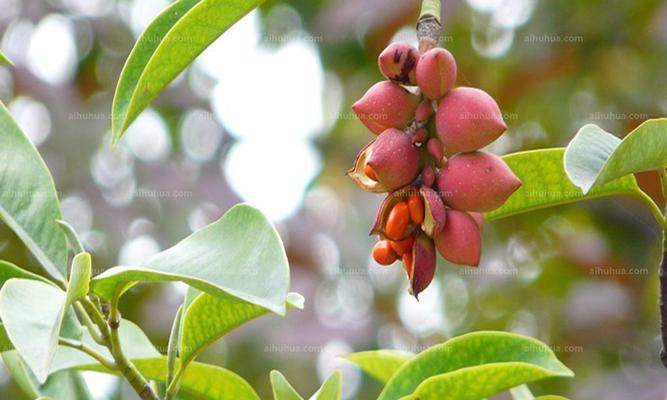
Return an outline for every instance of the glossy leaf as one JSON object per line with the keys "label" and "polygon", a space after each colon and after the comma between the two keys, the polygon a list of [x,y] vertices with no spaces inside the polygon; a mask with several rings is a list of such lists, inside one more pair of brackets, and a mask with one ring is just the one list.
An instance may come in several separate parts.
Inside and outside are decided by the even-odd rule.
{"label": "glossy leaf", "polygon": [[522,186],[498,209],[484,214],[486,220],[493,220],[548,207],[572,203],[606,196],[619,195],[626,195],[635,196],[644,201],[651,209],[654,214],[660,212],[652,201],[639,188],[633,176],[625,176],[617,180],[596,187],[585,195],[581,189],[571,183],[565,171],[563,163],[563,157],[565,150],[561,148],[553,148],[515,153],[504,156],[503,159],[522,182]]}
{"label": "glossy leaf", "polygon": [[310,400],[341,400],[341,395],[342,375],[340,370],[336,370],[330,375],[320,388],[314,395],[310,397]]}
{"label": "glossy leaf", "polygon": [[272,391],[274,400],[303,400],[303,399],[282,374],[278,370],[273,370],[270,374],[270,379],[272,387]]}
{"label": "glossy leaf", "polygon": [[[216,366],[194,362],[189,365],[182,378],[180,389],[179,393],[199,399],[231,399],[260,400],[259,396],[243,378],[229,370]],[[166,374],[167,358],[163,357],[154,358],[134,359],[132,361],[142,375],[149,380],[164,382]],[[74,367],[78,370],[85,370],[112,373],[117,371],[110,371],[98,364],[87,364]]]}
{"label": "glossy leaf", "polygon": [[9,338],[39,382],[43,383],[46,379],[54,356],[65,311],[65,292],[49,284],[34,280],[18,279],[9,279],[0,290],[0,315]]}
{"label": "glossy leaf", "polygon": [[[503,332],[475,332],[451,339],[442,344],[431,347],[403,364],[388,382],[380,395],[379,400],[406,398],[411,399],[479,399],[521,384],[548,377],[570,377],[574,374],[558,360],[551,349],[544,344],[532,338]],[[474,393],[476,397],[469,397],[468,393]]]}
{"label": "glossy leaf", "polygon": [[366,351],[354,353],[342,357],[353,363],[366,373],[374,378],[381,383],[387,383],[393,374],[406,362],[416,355],[413,353],[395,350],[378,350],[374,351]]}
{"label": "glossy leaf", "polygon": [[156,255],[140,267],[115,267],[108,270],[94,278],[91,285],[93,291],[103,298],[111,299],[115,294],[119,295],[139,281],[181,281],[212,295],[223,297],[231,295],[284,316],[289,282],[289,270],[286,255],[279,235],[267,219],[256,209],[247,205],[237,205],[228,211],[221,219],[194,233],[176,245]]}
{"label": "glossy leaf", "polygon": [[[194,299],[189,305],[183,315],[180,348],[180,357],[182,365],[186,365],[193,360],[200,351],[233,329],[251,320],[271,312],[267,309],[229,295],[221,296],[214,296],[204,293]],[[290,292],[287,297],[287,303],[289,307],[303,308],[303,297],[297,293]]]}
{"label": "glossy leaf", "polygon": [[[116,143],[130,124],[149,103],[204,50],[217,38],[242,17],[261,4],[264,0],[181,0],[174,3],[156,18],[139,38],[125,64],[115,94],[112,109],[112,143]],[[229,62],[235,62],[232,56]]]}
{"label": "glossy leaf", "polygon": [[0,261],[0,287],[4,285],[7,280],[14,278],[26,279],[35,280],[50,284],[50,283],[46,278],[23,269],[9,262],[5,261]]}
{"label": "glossy leaf", "polygon": [[663,168],[667,167],[667,118],[647,120],[627,135],[623,140],[593,124],[586,125],[580,129],[568,146],[564,158],[566,171],[572,182],[586,192],[593,188],[632,173]]}
{"label": "glossy leaf", "polygon": [[86,296],[89,290],[89,285],[91,277],[92,266],[90,254],[85,252],[77,254],[73,259],[70,280],[67,289],[66,305],[70,305],[75,301],[80,299]]}
{"label": "glossy leaf", "polygon": [[62,218],[60,207],[53,180],[44,162],[30,140],[22,131],[5,106],[0,102],[0,175],[0,217],[18,236],[50,275],[64,283],[67,275],[67,245],[65,236],[56,221]]}

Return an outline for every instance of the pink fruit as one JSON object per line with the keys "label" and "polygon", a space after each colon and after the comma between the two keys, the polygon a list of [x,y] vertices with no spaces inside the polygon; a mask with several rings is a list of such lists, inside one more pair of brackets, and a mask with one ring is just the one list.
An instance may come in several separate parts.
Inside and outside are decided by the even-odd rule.
{"label": "pink fruit", "polygon": [[444,156],[445,151],[441,142],[436,138],[432,138],[428,140],[426,147],[429,154],[436,162],[440,163]]}
{"label": "pink fruit", "polygon": [[474,218],[466,212],[451,209],[447,209],[447,221],[444,228],[435,238],[435,245],[439,253],[443,258],[452,263],[461,265],[478,266],[481,255],[481,232]]}
{"label": "pink fruit", "polygon": [[410,136],[400,130],[391,128],[386,130],[378,136],[373,144],[371,153],[366,163],[371,167],[375,174],[377,181],[388,191],[392,191],[408,184],[417,176],[419,169],[419,151],[412,143]]}
{"label": "pink fruit", "polygon": [[436,126],[438,134],[445,147],[447,155],[451,155],[455,153],[475,151],[489,144],[498,138],[507,128],[497,103],[490,95],[480,89],[465,87],[460,87],[452,90],[441,100],[436,113]]}
{"label": "pink fruit", "polygon": [[432,167],[427,165],[423,168],[421,176],[422,180],[422,184],[427,187],[432,187],[435,181],[435,173]]}
{"label": "pink fruit", "polygon": [[460,153],[448,160],[438,173],[436,179],[436,184],[446,205],[459,210],[482,212],[491,211],[501,206],[511,194],[521,186],[521,182],[502,159],[488,152]]}
{"label": "pink fruit", "polygon": [[407,43],[396,42],[389,45],[378,57],[378,65],[380,70],[384,76],[391,80],[403,84],[416,86],[416,68],[419,57],[418,49]]}
{"label": "pink fruit", "polygon": [[364,96],[352,105],[353,110],[364,125],[375,134],[379,134],[389,128],[403,128],[414,116],[415,111],[419,101],[418,97],[410,93],[399,85],[388,81],[383,81],[375,84],[364,94]]}
{"label": "pink fruit", "polygon": [[424,122],[430,119],[434,112],[432,105],[431,106],[431,101],[427,100],[423,100],[418,106],[415,113],[415,120],[418,122]]}
{"label": "pink fruit", "polygon": [[442,48],[433,48],[422,55],[417,66],[416,75],[417,83],[425,97],[434,100],[438,100],[447,94],[454,86],[457,75],[457,67],[454,58],[450,52]]}

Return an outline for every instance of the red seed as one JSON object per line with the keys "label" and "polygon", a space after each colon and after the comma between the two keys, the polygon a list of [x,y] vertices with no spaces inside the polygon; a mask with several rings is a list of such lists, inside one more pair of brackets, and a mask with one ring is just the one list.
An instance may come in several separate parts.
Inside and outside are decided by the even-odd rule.
{"label": "red seed", "polygon": [[375,172],[371,166],[367,164],[365,164],[364,167],[364,173],[371,179],[375,181],[377,181],[377,177]]}
{"label": "red seed", "polygon": [[424,220],[424,205],[422,200],[420,196],[416,195],[411,195],[408,199],[407,203],[408,205],[410,217],[413,223],[421,225]]}
{"label": "red seed", "polygon": [[373,258],[378,264],[383,265],[389,265],[393,263],[397,260],[398,256],[392,249],[388,241],[384,240],[377,242],[373,248],[372,253]]}
{"label": "red seed", "polygon": [[399,240],[403,238],[410,222],[410,215],[408,206],[406,202],[400,201],[402,202],[397,203],[390,212],[387,219],[385,231],[389,239],[394,240]]}
{"label": "red seed", "polygon": [[389,241],[389,243],[394,252],[400,256],[402,256],[406,253],[411,253],[414,242],[414,238],[415,237],[411,236],[406,239],[399,241]]}

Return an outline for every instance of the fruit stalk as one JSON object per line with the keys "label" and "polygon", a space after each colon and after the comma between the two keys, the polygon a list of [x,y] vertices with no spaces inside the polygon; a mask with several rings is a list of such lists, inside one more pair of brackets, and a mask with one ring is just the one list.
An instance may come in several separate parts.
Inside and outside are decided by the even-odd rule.
{"label": "fruit stalk", "polygon": [[437,47],[440,39],[442,28],[440,20],[441,12],[441,0],[423,0],[420,16],[416,27],[419,40],[419,49],[421,53],[423,53],[432,48]]}
{"label": "fruit stalk", "polygon": [[[659,294],[660,324],[662,347],[660,354],[660,358],[663,365],[667,368],[667,292],[667,226],[663,226],[663,233],[662,258],[658,273],[659,275],[659,283],[660,287]],[[664,215],[667,216],[667,174],[663,168],[659,171],[664,201],[665,199],[665,210]]]}

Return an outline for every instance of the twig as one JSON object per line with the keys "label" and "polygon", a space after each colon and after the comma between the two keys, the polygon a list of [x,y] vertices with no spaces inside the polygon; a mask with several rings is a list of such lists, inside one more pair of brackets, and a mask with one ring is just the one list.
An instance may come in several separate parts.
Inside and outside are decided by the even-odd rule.
{"label": "twig", "polygon": [[433,48],[438,46],[441,36],[442,28],[440,20],[441,16],[441,0],[422,0],[422,6],[420,16],[417,22],[416,28],[419,41],[419,49],[421,53],[423,53]]}
{"label": "twig", "polygon": [[[660,358],[663,365],[667,368],[667,292],[667,227],[663,226],[662,260],[659,269],[659,283],[660,287],[659,294],[660,324],[662,347],[660,354]],[[667,174],[663,167],[659,172],[662,190],[665,201],[665,216],[667,216]]]}
{"label": "twig", "polygon": [[114,361],[106,357],[94,349],[80,342],[65,338],[60,337],[59,340],[59,344],[63,346],[69,347],[80,351],[85,353],[96,360],[106,368],[114,371],[117,367]]}

